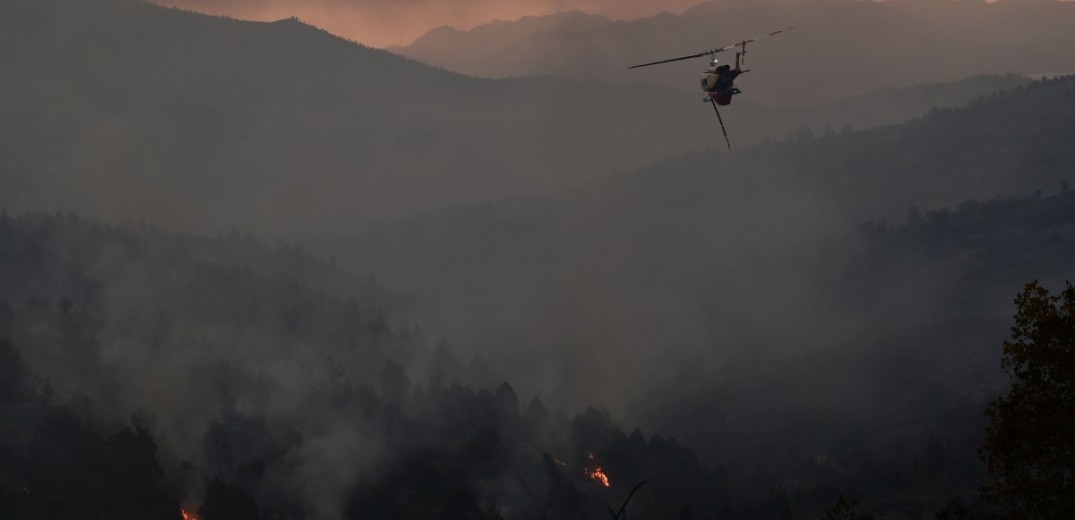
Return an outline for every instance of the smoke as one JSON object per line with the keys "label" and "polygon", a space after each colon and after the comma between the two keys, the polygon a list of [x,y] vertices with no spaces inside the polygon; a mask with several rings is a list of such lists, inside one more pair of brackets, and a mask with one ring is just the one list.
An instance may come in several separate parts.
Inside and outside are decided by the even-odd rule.
{"label": "smoke", "polygon": [[[30,366],[46,375],[63,397],[98,403],[113,425],[132,412],[147,416],[173,468],[183,468],[192,501],[217,476],[257,492],[263,507],[301,517],[335,519],[372,503],[405,507],[411,488],[446,490],[468,509],[484,508],[469,491],[502,498],[516,511],[535,509],[532,488],[553,495],[558,473],[537,471],[541,443],[559,437],[557,453],[582,470],[583,447],[671,451],[697,470],[693,454],[676,444],[625,437],[607,414],[588,411],[572,424],[534,403],[521,416],[518,395],[495,374],[505,374],[523,396],[535,395],[573,412],[597,402],[638,423],[685,434],[714,460],[726,457],[762,473],[767,459],[751,467],[745,448],[796,442],[807,453],[872,420],[904,426],[923,420],[916,413],[967,397],[954,387],[983,373],[987,356],[963,356],[996,337],[997,295],[1010,294],[1010,278],[976,291],[975,282],[1027,273],[1000,264],[963,278],[980,247],[955,247],[938,212],[924,229],[870,243],[857,232],[861,220],[923,198],[939,205],[1029,181],[1023,171],[972,162],[995,153],[1024,166],[1004,143],[1029,131],[996,129],[1027,116],[978,111],[986,122],[946,127],[946,113],[911,128],[816,139],[807,129],[785,144],[738,151],[688,153],[627,174],[604,176],[599,157],[586,164],[552,163],[556,143],[587,143],[564,99],[591,107],[614,92],[601,84],[579,96],[569,82],[538,80],[530,90],[492,90],[494,83],[446,75],[436,77],[469,94],[435,100],[469,117],[481,106],[511,115],[503,123],[435,125],[425,112],[391,97],[380,120],[403,127],[398,132],[333,124],[332,116],[366,122],[367,110],[407,81],[375,69],[325,80],[326,92],[373,99],[354,115],[319,106],[308,77],[279,68],[277,60],[319,56],[332,65],[338,42],[305,27],[220,24],[280,39],[280,50],[325,41],[326,54],[273,55],[220,98],[199,91],[191,107],[221,107],[283,81],[305,96],[272,94],[239,114],[257,121],[263,106],[301,114],[263,127],[272,138],[252,139],[244,118],[214,120],[167,95],[161,111],[210,122],[186,131],[197,139],[156,150],[141,117],[154,110],[123,94],[104,98],[130,109],[131,120],[89,115],[90,128],[75,128],[77,153],[51,164],[96,170],[82,181],[53,177],[41,190],[67,185],[66,200],[45,199],[63,208],[84,200],[126,215],[177,215],[210,226],[248,209],[248,222],[273,230],[289,225],[341,261],[328,263],[286,244],[275,247],[236,234],[201,239],[142,227],[111,228],[62,216],[3,217],[0,295],[14,310],[0,317]],[[539,197],[437,210],[381,225],[342,243],[324,237],[356,226],[347,210],[361,195],[400,212],[435,205],[422,197],[465,176],[472,151],[441,144],[443,157],[467,157],[395,191],[361,193],[352,182],[318,183],[316,155],[350,166],[369,157],[327,152],[399,145],[378,164],[393,179],[403,164],[428,154],[429,135],[449,132],[504,154],[485,160],[491,175],[524,166],[574,187]],[[313,3],[309,13],[357,26],[371,18],[388,36],[447,20],[466,25],[507,13],[580,7],[635,17],[642,4],[476,4],[449,15],[439,3],[351,4]],[[257,154],[288,145],[299,153],[276,169],[241,168],[214,155],[223,140],[199,132],[203,127],[234,135]],[[218,167],[188,182],[193,200],[224,199],[218,214],[185,204],[163,183],[197,156]],[[627,134],[673,132],[650,116],[665,111],[631,105],[638,126],[609,123]],[[270,187],[284,202],[303,192],[311,198],[284,208],[253,196],[253,184],[267,175],[280,177]],[[948,341],[957,346],[928,360],[975,359],[966,373],[921,360]],[[529,133],[511,134],[507,124],[527,128],[547,121],[549,136],[519,151]],[[1072,103],[1048,102],[1049,116],[1034,132],[1061,136],[1058,111]],[[233,4],[253,16],[286,16],[278,4]],[[987,130],[1005,139],[986,151],[965,133]],[[298,222],[297,206],[310,207],[333,228]],[[278,128],[295,119],[322,131],[295,136]],[[628,466],[629,457],[601,456],[611,476]],[[366,57],[391,72],[401,63],[372,52]],[[975,179],[945,176],[956,159]],[[1032,154],[1067,165],[1058,147]],[[475,179],[473,197],[502,196]],[[1053,182],[1060,172],[1041,166],[1033,179]],[[203,79],[236,64],[208,62]],[[373,272],[400,296],[363,277]],[[433,345],[424,331],[453,338]],[[567,182],[584,168],[589,184]],[[547,104],[522,106],[539,93]],[[474,95],[475,86],[489,86],[489,96]],[[651,467],[672,466],[655,454]],[[630,103],[608,101],[608,113]],[[507,186],[513,176],[489,175]]]}

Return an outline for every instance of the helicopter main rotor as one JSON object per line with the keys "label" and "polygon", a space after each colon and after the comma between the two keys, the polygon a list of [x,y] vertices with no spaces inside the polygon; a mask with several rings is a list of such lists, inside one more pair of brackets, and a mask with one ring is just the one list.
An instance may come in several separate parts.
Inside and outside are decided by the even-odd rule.
{"label": "helicopter main rotor", "polygon": [[631,66],[627,69],[632,69],[654,65],[661,64],[690,59],[706,56],[710,56],[736,48],[741,48],[741,54],[745,54],[747,44],[768,37],[793,29],[795,27],[790,27],[776,31],[719,48],[705,51],[700,53],[690,55]]}

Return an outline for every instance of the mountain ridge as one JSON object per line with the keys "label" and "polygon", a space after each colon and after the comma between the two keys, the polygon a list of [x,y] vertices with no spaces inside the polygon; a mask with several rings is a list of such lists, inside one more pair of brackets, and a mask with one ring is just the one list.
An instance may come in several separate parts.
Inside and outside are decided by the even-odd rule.
{"label": "mountain ridge", "polygon": [[750,62],[757,76],[768,78],[752,89],[763,104],[803,108],[885,87],[905,87],[922,83],[944,82],[975,74],[1010,71],[1028,73],[1055,70],[1075,70],[1075,59],[1063,50],[1075,44],[1066,28],[1075,23],[1075,3],[1054,1],[1025,4],[1014,2],[839,2],[822,0],[745,6],[703,2],[680,15],[667,14],[631,21],[612,21],[582,30],[536,33],[524,38],[528,25],[518,25],[511,52],[494,52],[508,47],[489,34],[478,29],[453,37],[468,47],[488,49],[486,56],[477,61],[454,52],[454,42],[438,41],[433,36],[399,49],[400,53],[431,63],[477,76],[496,77],[544,73],[614,82],[643,81],[686,90],[702,66],[701,61],[628,71],[628,65],[696,52],[793,25],[796,31],[751,47]]}
{"label": "mountain ridge", "polygon": [[[670,148],[703,146],[707,138],[672,123],[689,112],[659,87],[611,87],[565,79],[483,80],[439,70],[381,50],[366,48],[293,21],[258,23],[215,18],[132,1],[62,2],[31,3],[9,0],[0,6],[11,29],[0,35],[11,82],[5,82],[0,112],[8,115],[0,125],[8,149],[2,167],[16,173],[5,180],[3,203],[15,209],[50,207],[77,210],[116,219],[140,217],[162,219],[188,229],[219,225],[294,235],[314,228],[337,227],[340,217],[366,222],[436,205],[530,191],[565,184],[610,167],[626,167],[658,157]],[[269,229],[263,223],[264,208],[283,204],[292,209],[291,222],[276,220]],[[661,132],[628,126],[637,116],[654,122]],[[108,202],[82,197],[83,193],[97,193]],[[630,115],[615,108],[634,105]],[[120,195],[134,192],[146,201]]]}
{"label": "mountain ridge", "polygon": [[[410,59],[343,40],[293,19],[267,23],[239,21],[164,8],[132,0],[97,0],[92,2],[4,0],[0,55],[7,77],[0,103],[0,136],[5,144],[0,167],[11,173],[0,180],[0,203],[14,210],[48,208],[77,211],[113,220],[143,219],[188,230],[211,231],[234,228],[293,237],[317,233],[346,233],[382,220],[432,208],[559,189],[653,161],[669,153],[717,146],[714,119],[695,98],[665,87],[643,84],[612,84],[549,76],[488,80],[436,69]],[[752,113],[749,102],[725,114],[736,144],[750,143],[806,124],[817,114]],[[919,108],[895,110],[895,120],[920,113]]]}

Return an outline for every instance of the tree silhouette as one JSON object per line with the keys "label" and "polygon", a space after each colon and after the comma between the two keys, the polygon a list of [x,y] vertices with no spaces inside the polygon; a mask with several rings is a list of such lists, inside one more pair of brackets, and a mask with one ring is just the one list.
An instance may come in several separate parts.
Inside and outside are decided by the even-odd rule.
{"label": "tree silhouette", "polygon": [[986,412],[991,421],[986,430],[987,438],[980,451],[991,479],[983,489],[984,495],[1000,508],[1002,518],[1025,519],[1070,518],[1075,514],[1075,288],[1069,283],[1059,295],[1052,295],[1036,281],[1027,285],[1015,301],[1017,309],[1011,339],[1005,342],[1002,366],[1013,382],[1007,395],[998,397],[989,404]]}
{"label": "tree silhouette", "polygon": [[841,495],[835,504],[830,507],[822,518],[822,520],[873,520],[873,516],[857,511],[860,501],[856,499],[848,499]]}
{"label": "tree silhouette", "polygon": [[205,499],[199,510],[199,516],[205,520],[258,520],[259,514],[255,498],[246,490],[236,483],[226,483],[219,479],[213,479],[207,487]]}

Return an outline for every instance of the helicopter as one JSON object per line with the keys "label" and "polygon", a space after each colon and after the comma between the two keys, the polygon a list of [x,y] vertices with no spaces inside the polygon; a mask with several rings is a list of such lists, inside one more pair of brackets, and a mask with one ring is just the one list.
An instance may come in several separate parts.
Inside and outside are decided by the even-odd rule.
{"label": "helicopter", "polygon": [[718,48],[691,55],[651,62],[632,66],[627,69],[632,69],[708,56],[713,56],[725,51],[738,48],[735,57],[735,68],[727,64],[720,64],[718,59],[712,58],[709,66],[703,74],[701,81],[702,89],[706,94],[702,101],[712,104],[717,116],[729,150],[731,149],[729,137],[717,106],[725,106],[730,104],[733,96],[742,93],[734,84],[735,78],[751,69],[741,69],[745,62],[747,44],[791,30],[793,26],[783,29]]}

